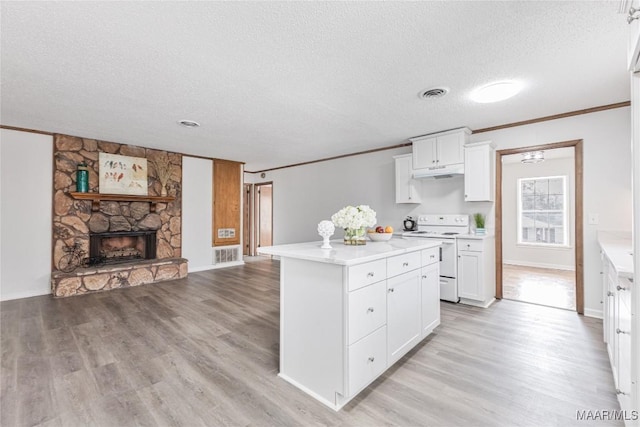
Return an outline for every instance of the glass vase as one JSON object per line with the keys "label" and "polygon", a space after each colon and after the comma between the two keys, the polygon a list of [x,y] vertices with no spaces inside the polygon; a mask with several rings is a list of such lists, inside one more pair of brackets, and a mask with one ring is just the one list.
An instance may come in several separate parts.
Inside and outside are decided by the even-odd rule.
{"label": "glass vase", "polygon": [[354,229],[352,228],[346,228],[344,231],[344,245],[366,245],[366,231],[365,227],[364,227]]}

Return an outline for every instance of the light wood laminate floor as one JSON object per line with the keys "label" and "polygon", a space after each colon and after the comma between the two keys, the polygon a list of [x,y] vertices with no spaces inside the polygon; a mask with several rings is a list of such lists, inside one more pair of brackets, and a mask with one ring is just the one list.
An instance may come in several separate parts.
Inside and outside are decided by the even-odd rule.
{"label": "light wood laminate floor", "polygon": [[513,300],[555,307],[570,310],[576,310],[575,277],[575,272],[562,270],[503,264],[503,298]]}
{"label": "light wood laminate floor", "polygon": [[442,326],[337,414],[278,377],[279,262],[267,260],[227,269],[193,273],[187,279],[58,300],[45,296],[1,303],[1,426],[99,426],[160,425],[302,426],[313,425],[344,426],[519,426],[622,425],[616,421],[576,422],[576,410],[618,410],[611,373],[602,339],[601,321],[579,316],[572,312],[502,300],[486,309],[442,302]]}

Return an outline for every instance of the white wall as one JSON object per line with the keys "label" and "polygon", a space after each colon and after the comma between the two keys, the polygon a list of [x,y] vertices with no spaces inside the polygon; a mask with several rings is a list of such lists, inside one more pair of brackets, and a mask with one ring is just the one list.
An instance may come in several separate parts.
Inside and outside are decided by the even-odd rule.
{"label": "white wall", "polygon": [[[575,202],[574,157],[569,158],[548,159],[541,163],[529,164],[523,164],[518,161],[513,163],[503,163],[502,167],[503,233],[503,263],[510,264],[569,270],[575,270]],[[569,210],[568,214],[569,238],[569,247],[557,247],[522,245],[517,244],[518,178],[544,177],[547,176],[567,176],[566,187],[568,192]]]}
{"label": "white wall", "polygon": [[53,137],[46,135],[0,129],[0,300],[7,300],[49,294],[50,290],[51,260]]}
{"label": "white wall", "polygon": [[[395,204],[394,164],[391,156],[410,152],[410,148],[406,147],[267,172],[265,178],[252,177],[256,182],[274,181],[274,244],[321,240],[316,232],[317,223],[347,204],[369,204],[378,214],[378,222],[400,228],[405,215],[424,213],[469,213],[479,212],[487,214],[487,229],[495,228],[493,202],[463,202],[463,179],[459,177],[442,180],[424,181],[421,192],[423,203],[419,205]],[[585,225],[584,235],[585,253],[585,314],[597,316],[601,311],[601,284],[599,272],[600,259],[596,238],[596,229],[630,230],[631,224],[630,113],[628,107],[471,135],[471,142],[493,140],[498,150],[578,139],[584,139],[584,213],[598,213],[600,221],[598,226]]]}
{"label": "white wall", "polygon": [[182,197],[182,256],[188,260],[188,268],[189,272],[199,271],[213,268],[212,227],[212,160],[183,156]]}

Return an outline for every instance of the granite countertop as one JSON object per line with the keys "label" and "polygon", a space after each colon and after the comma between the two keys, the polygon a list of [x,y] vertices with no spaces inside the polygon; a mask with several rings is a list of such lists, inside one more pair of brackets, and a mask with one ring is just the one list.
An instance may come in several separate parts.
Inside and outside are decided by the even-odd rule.
{"label": "granite countertop", "polygon": [[366,245],[358,246],[345,246],[342,240],[331,240],[332,249],[321,249],[322,241],[262,247],[258,249],[258,253],[265,255],[274,255],[286,258],[292,258],[343,265],[353,265],[411,252],[440,246],[443,242],[432,239],[404,239],[394,237],[387,242],[375,242],[367,241]]}
{"label": "granite countertop", "polygon": [[619,276],[624,277],[633,278],[634,274],[633,267],[632,242],[630,233],[620,232],[612,232],[600,231],[598,234],[598,242],[604,253],[614,266]]}

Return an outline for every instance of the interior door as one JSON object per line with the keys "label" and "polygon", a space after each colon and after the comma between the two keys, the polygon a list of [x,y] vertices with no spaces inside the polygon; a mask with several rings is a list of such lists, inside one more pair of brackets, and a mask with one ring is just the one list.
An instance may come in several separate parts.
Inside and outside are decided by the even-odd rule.
{"label": "interior door", "polygon": [[243,255],[251,255],[251,249],[250,245],[251,235],[250,231],[251,223],[252,202],[251,191],[252,184],[244,184],[243,201]]}
{"label": "interior door", "polygon": [[264,184],[256,184],[256,214],[257,224],[256,228],[257,232],[256,247],[271,246],[273,242],[273,187],[272,183],[266,183]]}

